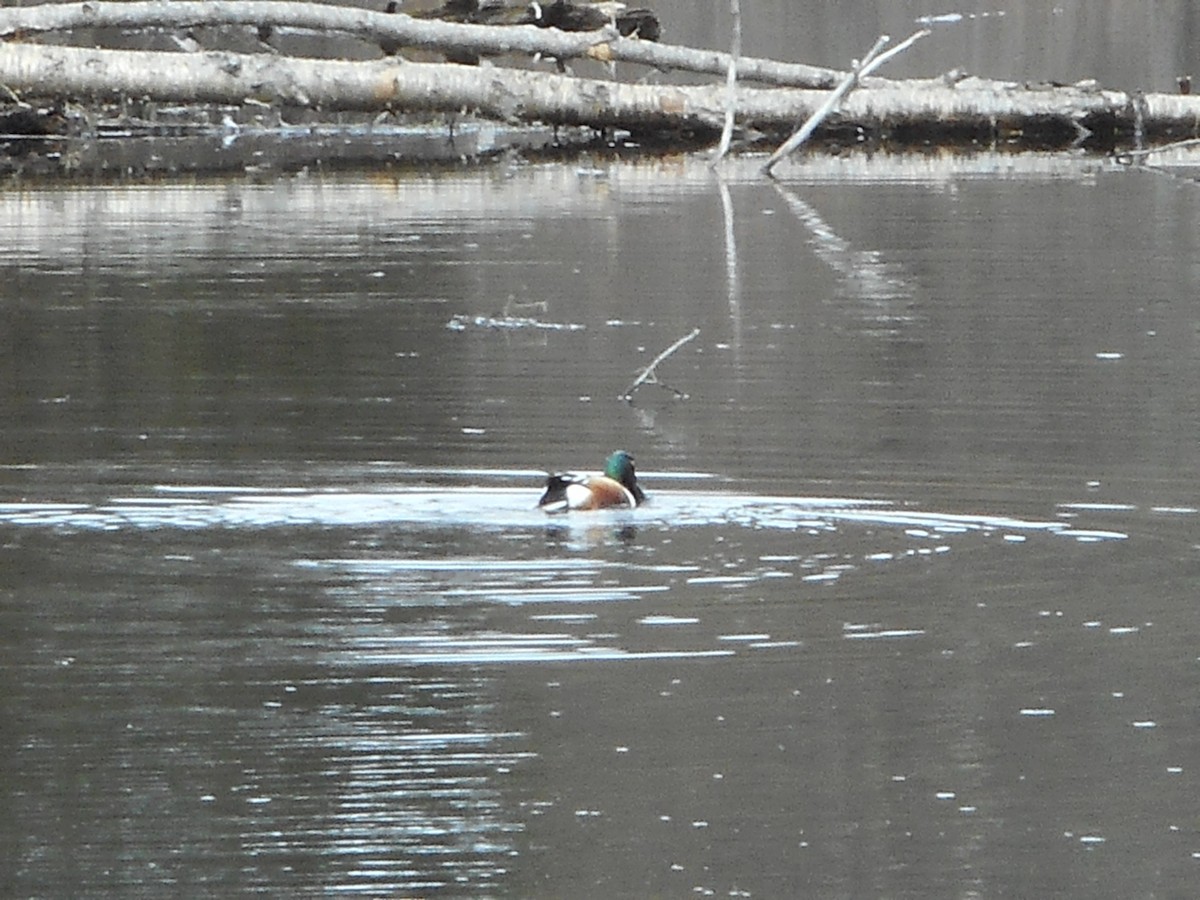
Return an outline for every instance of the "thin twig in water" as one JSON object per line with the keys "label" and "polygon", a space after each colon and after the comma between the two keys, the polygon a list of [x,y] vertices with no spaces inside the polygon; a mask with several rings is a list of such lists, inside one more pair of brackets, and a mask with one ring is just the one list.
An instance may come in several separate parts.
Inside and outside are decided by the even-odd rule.
{"label": "thin twig in water", "polygon": [[680,399],[688,399],[687,394],[674,388],[659,380],[655,371],[657,366],[686,343],[694,339],[700,332],[700,328],[694,328],[690,333],[679,339],[657,356],[622,394],[620,399],[631,401],[634,392],[644,383],[659,384],[673,392]]}
{"label": "thin twig in water", "polygon": [[715,168],[729,151],[734,127],[737,98],[737,67],[741,54],[741,20],[739,0],[730,0],[732,37],[726,82],[726,106],[724,124],[719,144],[710,162],[710,168]]}
{"label": "thin twig in water", "polygon": [[1193,146],[1200,145],[1200,138],[1192,138],[1174,142],[1160,146],[1136,150],[1122,151],[1116,155],[1116,161],[1123,162],[1135,158],[1164,153]]}
{"label": "thin twig in water", "polygon": [[927,28],[916,32],[886,53],[882,53],[883,48],[890,40],[890,36],[882,35],[864,58],[853,66],[849,74],[834,90],[827,99],[791,137],[774,152],[762,169],[764,174],[771,175],[774,165],[793,152],[809,138],[816,129],[838,106],[842,100],[858,83],[860,79],[874,71],[885,62],[907,49],[918,40],[931,33]]}
{"label": "thin twig in water", "polygon": [[1194,184],[1196,179],[1189,173],[1191,166],[1179,165],[1169,169],[1166,164],[1157,164],[1150,161],[1152,155],[1166,153],[1200,145],[1200,139],[1192,138],[1182,140],[1158,147],[1154,147],[1122,151],[1115,155],[1114,160],[1120,165],[1137,167],[1138,171],[1185,181]]}

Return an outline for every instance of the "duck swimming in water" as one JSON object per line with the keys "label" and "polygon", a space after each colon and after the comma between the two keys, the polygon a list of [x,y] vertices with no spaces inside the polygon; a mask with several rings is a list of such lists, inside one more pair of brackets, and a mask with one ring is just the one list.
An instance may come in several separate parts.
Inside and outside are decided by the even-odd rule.
{"label": "duck swimming in water", "polygon": [[545,491],[538,503],[538,507],[550,514],[572,510],[590,510],[606,508],[632,508],[646,502],[646,496],[637,482],[633,456],[623,450],[617,450],[608,457],[603,475],[583,475],[571,473],[553,473],[547,479]]}

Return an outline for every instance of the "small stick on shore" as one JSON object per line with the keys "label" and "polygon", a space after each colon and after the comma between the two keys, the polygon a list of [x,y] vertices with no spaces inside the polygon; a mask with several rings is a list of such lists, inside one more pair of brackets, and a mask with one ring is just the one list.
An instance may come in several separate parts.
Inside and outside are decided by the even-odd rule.
{"label": "small stick on shore", "polygon": [[686,343],[694,339],[700,332],[700,328],[694,328],[690,333],[679,339],[656,357],[621,395],[619,399],[631,401],[634,393],[642,384],[647,383],[658,384],[672,391],[678,399],[688,399],[688,395],[659,380],[656,373],[656,367]]}
{"label": "small stick on shore", "polygon": [[881,52],[891,38],[887,35],[882,35],[863,59],[854,65],[843,81],[836,87],[827,99],[791,137],[773,153],[762,169],[763,174],[770,176],[775,165],[802,145],[828,116],[835,111],[842,100],[863,78],[931,32],[927,28],[918,31],[886,53]]}

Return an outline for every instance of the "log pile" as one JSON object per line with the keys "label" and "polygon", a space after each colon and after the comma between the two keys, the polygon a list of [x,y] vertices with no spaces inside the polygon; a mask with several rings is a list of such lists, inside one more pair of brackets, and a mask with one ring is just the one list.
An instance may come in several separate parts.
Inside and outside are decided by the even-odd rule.
{"label": "log pile", "polygon": [[[818,138],[922,146],[934,144],[1035,147],[1081,146],[1098,151],[1194,137],[1200,132],[1200,95],[1129,94],[1090,83],[1033,86],[955,75],[897,82],[854,70],[844,72],[671,45],[658,40],[669,27],[649,11],[555,0],[509,5],[520,0],[449,0],[441,16],[406,15],[393,2],[388,9],[259,0],[88,2],[0,8],[0,101],[9,101],[1,116],[45,106],[48,115],[60,115],[63,103],[137,101],[290,110],[470,114],[507,123],[541,123],[717,139],[729,111],[744,135],[782,138],[829,105],[814,129]],[[569,67],[579,60],[593,60],[643,75],[677,71],[714,76],[710,85],[618,81],[609,75],[578,76]],[[312,58],[279,51],[277,38],[287,32],[341,40],[339,58]],[[95,36],[133,30],[174,37],[170,49],[123,49],[105,45]],[[240,45],[201,47],[189,35],[202,28],[245,34]],[[413,62],[409,50],[434,51],[450,61]],[[826,103],[839,85],[846,88],[836,105]],[[88,47],[70,44],[77,35],[89,35]]]}

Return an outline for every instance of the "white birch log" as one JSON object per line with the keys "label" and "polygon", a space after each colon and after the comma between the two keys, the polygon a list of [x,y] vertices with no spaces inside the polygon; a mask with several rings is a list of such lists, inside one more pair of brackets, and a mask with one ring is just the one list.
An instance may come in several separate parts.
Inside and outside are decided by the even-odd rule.
{"label": "white birch log", "polygon": [[[129,97],[176,103],[237,104],[256,102],[327,110],[475,112],[499,120],[645,129],[718,132],[729,104],[724,87],[627,84],[518,69],[408,63],[394,58],[363,62],[227,52],[167,53],[111,50],[25,43],[22,37],[33,32],[103,25],[274,24],[339,30],[375,39],[381,35],[441,48],[469,46],[491,52],[534,51],[565,57],[583,53],[601,59],[656,60],[642,51],[706,57],[721,74],[730,55],[617,38],[610,30],[575,35],[539,28],[457,25],[359,9],[298,2],[179,2],[78,3],[0,9],[0,68],[0,86],[19,96],[114,99]],[[951,82],[867,80],[828,121],[834,128],[858,128],[882,138],[906,129],[926,129],[928,134],[1018,138],[1046,127],[1130,134],[1139,126],[1148,133],[1184,137],[1200,134],[1200,95],[1131,95],[1090,86],[1033,88],[968,78]],[[736,90],[736,115],[745,127],[775,134],[788,132],[827,100],[827,90],[749,88],[740,83]],[[738,79],[761,77],[755,61],[742,59],[737,64]]]}
{"label": "white birch log", "polygon": [[[0,8],[0,37],[25,36],[87,28],[185,28],[205,26],[262,25],[350,35],[375,43],[386,41],[402,46],[443,51],[463,49],[486,55],[537,54],[564,60],[589,57],[605,61],[632,62],[666,70],[673,69],[724,76],[729,63],[729,54],[620,37],[612,28],[597,32],[568,33],[548,28],[459,24],[351,7],[269,0],[173,0],[169,2],[89,2]],[[822,88],[836,84],[842,73],[817,67],[744,57],[737,62],[739,80],[787,86]]]}
{"label": "white birch log", "polygon": [[[728,100],[723,86],[636,85],[522,70],[388,61],[354,62],[219,52],[169,54],[10,43],[0,45],[0,83],[19,94],[43,97],[131,98],[183,103],[237,104],[252,101],[339,111],[423,110],[449,112],[471,111],[499,120],[642,128],[720,130]],[[882,134],[898,127],[976,128],[1015,132],[1025,125],[1052,120],[1070,124],[1097,117],[1117,123],[1134,121],[1132,98],[1123,92],[1070,88],[1031,90],[966,79],[950,87],[927,81],[856,91],[830,120],[841,126],[856,125]],[[738,88],[737,117],[745,126],[773,132],[789,132],[794,122],[810,116],[828,97],[825,91]],[[1139,97],[1144,122],[1151,128],[1170,124],[1195,130],[1200,123],[1200,95],[1158,95]]]}

